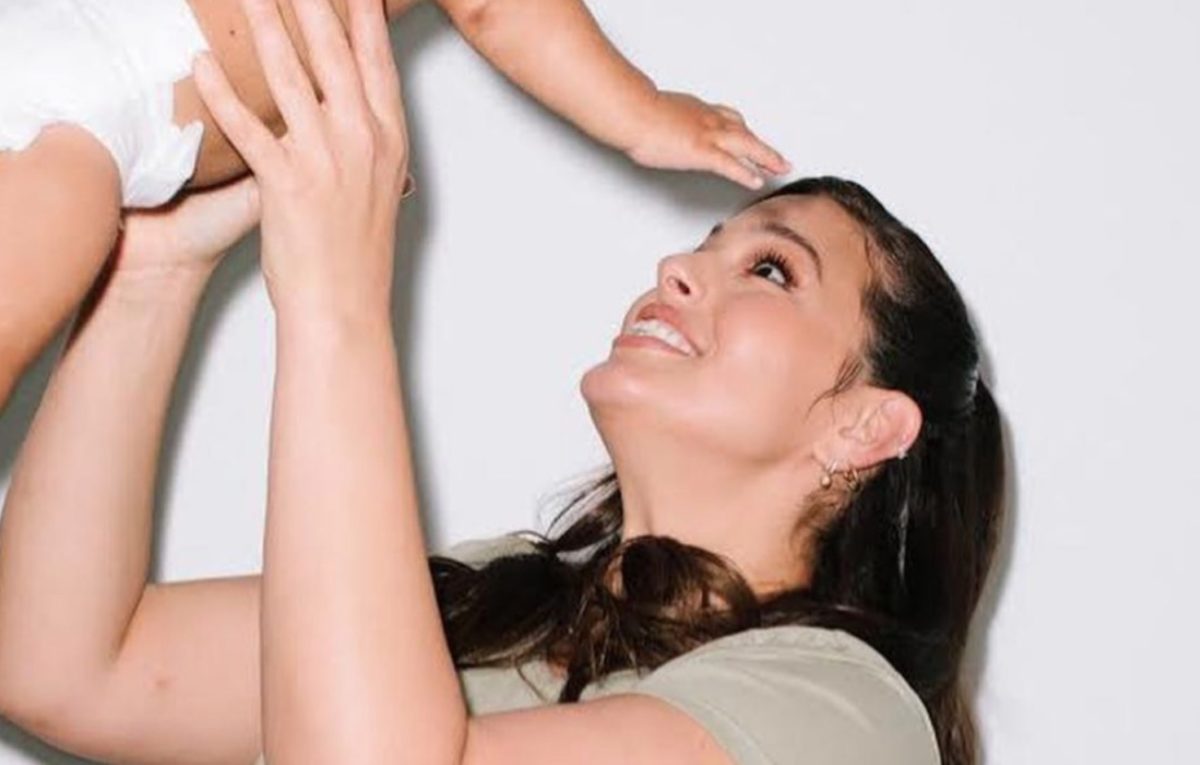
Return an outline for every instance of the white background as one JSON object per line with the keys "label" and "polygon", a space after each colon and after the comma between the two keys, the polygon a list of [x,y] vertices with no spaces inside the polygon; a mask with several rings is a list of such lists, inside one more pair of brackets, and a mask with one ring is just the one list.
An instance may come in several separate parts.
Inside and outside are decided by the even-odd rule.
{"label": "white background", "polygon": [[[859,179],[930,242],[962,289],[978,323],[1012,444],[1011,514],[996,581],[978,623],[979,706],[990,763],[1195,763],[1200,616],[1194,596],[1198,503],[1190,481],[1197,450],[1197,256],[1200,6],[1182,2],[943,3],[593,0],[591,7],[616,42],[663,86],[734,104],[806,174],[833,173]],[[583,371],[604,357],[626,306],[652,283],[657,258],[694,243],[748,197],[734,187],[704,178],[636,171],[621,157],[593,146],[518,94],[475,56],[433,8],[421,8],[399,24],[395,38],[405,72],[420,190],[405,211],[397,310],[426,512],[434,545],[541,524],[552,515],[543,502],[561,482],[605,461],[576,387]],[[249,244],[224,267],[206,304],[182,382],[163,475],[157,574],[169,580],[252,572],[260,568],[273,322]],[[49,370],[48,357],[30,375],[0,423],[0,482],[6,477]],[[14,730],[0,726],[0,763],[69,762]]]}

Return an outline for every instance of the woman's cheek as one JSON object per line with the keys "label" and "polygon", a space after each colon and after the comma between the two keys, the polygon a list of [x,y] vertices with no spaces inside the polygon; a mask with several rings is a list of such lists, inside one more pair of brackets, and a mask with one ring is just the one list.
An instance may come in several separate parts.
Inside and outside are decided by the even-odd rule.
{"label": "woman's cheek", "polygon": [[735,324],[731,322],[722,343],[724,377],[746,416],[765,424],[769,423],[790,432],[804,422],[814,401],[835,386],[845,355],[831,327],[820,321],[807,322],[790,305],[787,311],[766,311],[747,313]]}
{"label": "woman's cheek", "polygon": [[737,377],[742,384],[769,391],[794,387],[796,374],[813,363],[811,343],[812,338],[806,337],[793,310],[783,310],[774,306],[746,306],[741,312],[729,316],[718,339],[718,351],[731,377]]}

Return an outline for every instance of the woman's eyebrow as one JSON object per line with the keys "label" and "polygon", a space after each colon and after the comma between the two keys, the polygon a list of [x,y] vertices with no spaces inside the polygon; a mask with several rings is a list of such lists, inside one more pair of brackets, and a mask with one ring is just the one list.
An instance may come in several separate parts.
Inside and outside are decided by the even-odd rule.
{"label": "woman's eyebrow", "polygon": [[[823,274],[822,257],[816,247],[803,235],[786,225],[776,220],[764,220],[759,224],[758,229],[787,240],[805,250],[812,259],[817,274],[818,282],[822,281]],[[717,224],[710,232],[708,240],[723,232],[724,224]]]}

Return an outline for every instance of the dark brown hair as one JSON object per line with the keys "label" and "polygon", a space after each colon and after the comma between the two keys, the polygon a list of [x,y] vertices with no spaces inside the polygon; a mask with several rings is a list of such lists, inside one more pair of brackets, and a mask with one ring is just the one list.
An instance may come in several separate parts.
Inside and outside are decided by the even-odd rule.
{"label": "dark brown hair", "polygon": [[576,492],[545,535],[526,530],[533,551],[498,558],[477,569],[442,556],[429,559],[450,647],[458,667],[511,664],[544,657],[569,670],[559,701],[575,701],[586,684],[618,669],[654,667],[716,638],[751,628],[795,624],[844,630],[865,641],[886,657],[919,695],[932,719],[945,765],[973,765],[977,747],[969,700],[960,691],[960,670],[971,620],[993,557],[1000,521],[1005,470],[998,409],[980,378],[977,340],[958,290],[923,241],[859,184],[826,176],[793,182],[768,195],[822,197],[835,202],[862,227],[872,275],[862,297],[868,338],[830,394],[858,381],[906,393],[921,409],[924,425],[904,458],[890,460],[864,476],[860,487],[836,494],[834,513],[821,514],[808,585],[759,599],[727,559],[668,537],[642,535],[620,543],[623,514],[621,495],[612,471]]}

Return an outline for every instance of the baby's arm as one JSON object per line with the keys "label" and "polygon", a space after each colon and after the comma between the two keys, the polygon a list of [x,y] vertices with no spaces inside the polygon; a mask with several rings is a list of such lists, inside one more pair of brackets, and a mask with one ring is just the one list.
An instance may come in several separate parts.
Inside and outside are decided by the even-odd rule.
{"label": "baby's arm", "polygon": [[750,132],[737,111],[720,105],[709,105],[688,95],[662,92],[609,42],[581,0],[436,0],[470,44],[511,80],[592,137],[624,152],[637,162],[651,167],[709,170],[751,187],[760,185],[762,172],[778,174],[789,170],[786,160]]}

